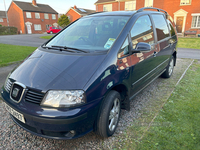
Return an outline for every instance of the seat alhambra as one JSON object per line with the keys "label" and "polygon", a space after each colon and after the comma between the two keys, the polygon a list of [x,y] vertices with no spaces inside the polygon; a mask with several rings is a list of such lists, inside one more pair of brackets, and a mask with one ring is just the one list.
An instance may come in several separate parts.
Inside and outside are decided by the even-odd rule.
{"label": "seat alhambra", "polygon": [[48,138],[61,139],[73,139],[84,135],[91,131],[96,131],[101,137],[108,137],[114,134],[117,127],[120,116],[121,109],[130,110],[130,100],[137,94],[147,86],[155,79],[160,76],[168,79],[172,74],[176,61],[177,51],[176,53],[177,37],[174,21],[164,10],[153,8],[142,8],[137,11],[124,11],[95,13],[82,18],[72,23],[44,44],[38,48],[15,69],[9,74],[1,91],[1,94],[6,108],[14,122],[24,129],[36,135]]}

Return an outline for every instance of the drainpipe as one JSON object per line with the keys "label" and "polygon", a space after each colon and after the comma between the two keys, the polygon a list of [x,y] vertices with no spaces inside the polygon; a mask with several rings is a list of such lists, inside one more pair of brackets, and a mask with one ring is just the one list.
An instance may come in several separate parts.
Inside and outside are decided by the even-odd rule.
{"label": "drainpipe", "polygon": [[7,22],[8,26],[9,26],[9,22],[7,14],[6,7],[5,0],[4,1],[5,13],[6,14]]}
{"label": "drainpipe", "polygon": [[115,0],[118,1],[118,11],[120,11],[120,0]]}

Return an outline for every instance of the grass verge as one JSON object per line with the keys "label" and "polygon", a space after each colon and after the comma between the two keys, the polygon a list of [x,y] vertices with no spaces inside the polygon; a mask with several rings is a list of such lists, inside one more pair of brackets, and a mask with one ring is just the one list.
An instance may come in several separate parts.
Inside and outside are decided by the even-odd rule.
{"label": "grass verge", "polygon": [[39,38],[45,39],[49,39],[53,37],[55,35],[51,35],[47,36],[43,36]]}
{"label": "grass verge", "polygon": [[178,48],[187,48],[196,49],[200,49],[200,38],[179,38],[178,44]]}
{"label": "grass verge", "polygon": [[[139,125],[135,121],[134,125],[129,128],[124,136],[125,140],[122,148],[125,149],[200,149],[199,137],[200,131],[200,117],[199,119],[200,111],[199,107],[200,103],[199,99],[200,97],[200,63],[196,61],[190,68],[187,72],[185,76],[176,88],[162,109],[160,109],[158,115],[147,132],[144,134],[148,125],[149,125],[149,121],[148,117],[142,123],[138,119]],[[145,115],[151,117],[151,113]],[[139,137],[143,137],[142,139]]]}
{"label": "grass verge", "polygon": [[4,44],[0,44],[0,67],[9,65],[10,64],[18,61],[22,61],[24,59],[33,52],[36,48],[36,47],[20,46]]}

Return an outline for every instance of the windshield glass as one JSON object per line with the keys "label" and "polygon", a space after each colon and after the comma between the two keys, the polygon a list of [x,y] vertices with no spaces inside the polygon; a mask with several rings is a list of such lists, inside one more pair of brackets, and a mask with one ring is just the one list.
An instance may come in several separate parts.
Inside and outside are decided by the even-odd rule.
{"label": "windshield glass", "polygon": [[53,39],[49,42],[47,43],[46,47],[59,46],[73,48],[92,51],[104,51],[110,49],[113,44],[121,31],[125,25],[129,18],[128,16],[100,16],[98,17],[82,18],[68,27]]}

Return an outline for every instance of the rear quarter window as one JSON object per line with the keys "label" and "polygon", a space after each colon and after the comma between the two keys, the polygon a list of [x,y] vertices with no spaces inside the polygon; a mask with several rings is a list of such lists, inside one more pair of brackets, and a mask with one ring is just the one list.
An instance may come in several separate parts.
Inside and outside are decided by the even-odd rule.
{"label": "rear quarter window", "polygon": [[157,40],[159,41],[165,38],[170,36],[169,31],[169,27],[168,29],[167,23],[163,15],[155,14],[156,15],[152,15],[153,20],[155,25],[157,36]]}

